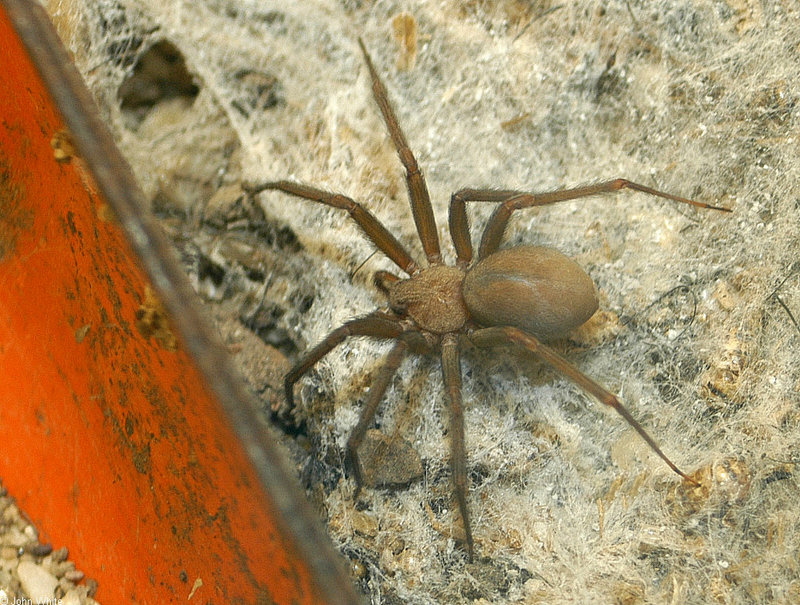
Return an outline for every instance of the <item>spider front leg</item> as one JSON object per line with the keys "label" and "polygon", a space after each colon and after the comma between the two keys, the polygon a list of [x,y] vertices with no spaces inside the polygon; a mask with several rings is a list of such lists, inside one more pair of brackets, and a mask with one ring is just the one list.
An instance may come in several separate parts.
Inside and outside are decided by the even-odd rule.
{"label": "spider front leg", "polygon": [[443,380],[448,400],[450,421],[449,433],[450,443],[450,461],[456,498],[463,524],[469,560],[472,561],[474,546],[467,501],[466,449],[465,442],[460,361],[458,339],[457,334],[451,333],[445,335],[442,340],[441,349]]}
{"label": "spider front leg", "polygon": [[409,197],[413,216],[422,245],[429,263],[441,263],[441,255],[437,229],[427,186],[413,153],[408,144],[391,105],[385,88],[376,71],[363,42],[359,37],[358,42],[363,54],[371,77],[373,94],[381,112],[393,143],[406,172],[406,179]]}
{"label": "spider front leg", "polygon": [[376,311],[364,317],[350,320],[332,332],[322,341],[309,351],[305,353],[286,375],[284,379],[285,394],[287,402],[290,408],[294,408],[294,385],[300,377],[328,353],[348,337],[353,336],[364,336],[385,339],[394,339],[401,335],[405,330],[400,321],[381,311]]}
{"label": "spider front leg", "polygon": [[644,440],[657,455],[676,473],[688,482],[698,485],[696,481],[679,469],[663,452],[653,439],[623,405],[616,396],[584,374],[579,370],[533,336],[524,331],[514,327],[493,327],[476,330],[469,335],[470,340],[478,347],[486,347],[502,345],[513,343],[526,349],[602,403],[615,409]]}
{"label": "spider front leg", "polygon": [[371,241],[380,250],[399,267],[409,275],[416,273],[420,268],[403,246],[386,228],[377,218],[360,204],[346,196],[326,191],[307,185],[282,180],[257,184],[244,183],[241,187],[251,195],[255,195],[266,190],[276,190],[305,199],[324,204],[331,207],[346,210]]}

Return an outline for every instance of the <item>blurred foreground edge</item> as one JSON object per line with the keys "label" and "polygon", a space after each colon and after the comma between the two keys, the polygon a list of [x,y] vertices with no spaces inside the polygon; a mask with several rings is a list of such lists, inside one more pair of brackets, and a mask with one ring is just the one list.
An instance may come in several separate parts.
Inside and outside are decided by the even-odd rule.
{"label": "blurred foreground edge", "polygon": [[354,603],[359,601],[339,558],[257,417],[253,401],[199,311],[197,299],[163,235],[147,215],[141,193],[41,6],[28,0],[0,1],[0,378],[0,478],[40,531],[40,540],[67,547],[84,573],[98,581],[100,603]]}

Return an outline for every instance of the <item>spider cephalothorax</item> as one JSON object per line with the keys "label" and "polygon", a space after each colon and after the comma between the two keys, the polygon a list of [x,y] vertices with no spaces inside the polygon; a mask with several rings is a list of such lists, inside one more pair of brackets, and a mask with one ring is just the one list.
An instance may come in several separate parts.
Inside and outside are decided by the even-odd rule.
{"label": "spider cephalothorax", "polygon": [[[348,440],[345,453],[358,490],[363,482],[357,451],[396,370],[409,350],[437,352],[441,357],[443,379],[450,412],[450,458],[455,494],[463,522],[468,556],[473,557],[473,539],[467,504],[467,480],[461,388],[460,345],[463,338],[480,347],[514,344],[529,351],[603,403],[615,408],[672,470],[688,481],[695,482],[675,466],[613,394],[598,384],[542,343],[564,335],[589,319],[598,307],[592,279],[573,261],[551,248],[528,246],[499,249],[508,220],[515,210],[618,191],[625,188],[703,208],[728,210],[687,199],[621,179],[575,188],[539,194],[513,190],[462,189],[451,196],[449,227],[457,258],[455,267],[443,264],[437,231],[427,187],[363,42],[359,41],[372,81],[373,92],[405,171],[412,212],[428,265],[422,268],[391,233],[364,207],[348,197],[286,180],[245,186],[253,194],[267,190],[276,190],[348,211],[370,240],[408,276],[404,279],[383,270],[375,275],[376,285],[387,295],[389,307],[345,323],[302,357],[285,377],[286,398],[292,406],[294,384],[307,370],[350,335],[396,340],[370,388],[359,420]],[[477,259],[474,259],[466,212],[466,202],[490,202],[499,203],[482,234]]]}

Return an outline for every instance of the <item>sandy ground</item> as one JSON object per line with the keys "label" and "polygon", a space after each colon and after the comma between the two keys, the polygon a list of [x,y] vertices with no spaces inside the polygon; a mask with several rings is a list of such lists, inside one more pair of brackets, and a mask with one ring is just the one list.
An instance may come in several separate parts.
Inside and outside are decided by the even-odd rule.
{"label": "sandy ground", "polygon": [[[319,0],[294,3],[235,0],[180,2],[63,0],[46,3],[112,129],[235,358],[285,433],[300,479],[327,522],[331,537],[351,563],[354,579],[373,603],[708,603],[797,602],[800,598],[796,461],[800,422],[796,349],[800,342],[800,278],[798,271],[797,105],[800,15],[787,4],[732,0],[712,2],[383,1]],[[400,166],[373,100],[357,37],[368,47],[428,182],[447,261],[453,260],[446,223],[449,195],[464,186],[546,191],[621,177],[733,210],[732,214],[701,210],[629,192],[516,213],[506,243],[554,246],[580,263],[596,283],[602,311],[583,329],[555,347],[582,371],[615,392],[676,463],[703,485],[683,484],[621,418],[530,358],[511,351],[464,351],[463,376],[476,559],[467,563],[451,493],[444,397],[437,360],[409,357],[390,387],[377,422],[376,480],[409,485],[365,489],[354,501],[352,480],[343,471],[343,446],[388,345],[355,339],[336,349],[302,381],[294,415],[281,408],[280,378],[286,367],[343,321],[385,304],[371,277],[377,269],[394,269],[340,212],[275,193],[243,198],[240,182],[290,178],[342,193],[364,202],[416,256],[420,255]],[[470,208],[473,231],[478,234],[492,208]]]}

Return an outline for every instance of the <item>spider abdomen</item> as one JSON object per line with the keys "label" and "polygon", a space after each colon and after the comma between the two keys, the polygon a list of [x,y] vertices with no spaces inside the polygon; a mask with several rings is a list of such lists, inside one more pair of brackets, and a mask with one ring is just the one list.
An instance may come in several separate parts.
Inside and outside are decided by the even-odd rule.
{"label": "spider abdomen", "polygon": [[587,321],[599,307],[593,282],[578,264],[555,249],[535,246],[520,246],[496,252],[481,260],[468,271],[463,283],[463,298],[472,319],[485,326],[513,326],[524,330],[541,340],[546,341],[560,337]]}

